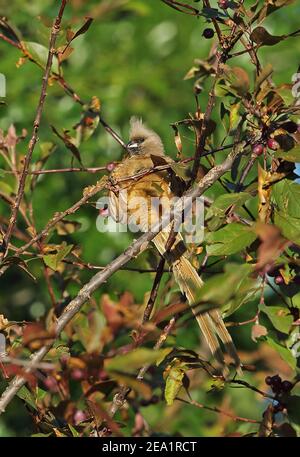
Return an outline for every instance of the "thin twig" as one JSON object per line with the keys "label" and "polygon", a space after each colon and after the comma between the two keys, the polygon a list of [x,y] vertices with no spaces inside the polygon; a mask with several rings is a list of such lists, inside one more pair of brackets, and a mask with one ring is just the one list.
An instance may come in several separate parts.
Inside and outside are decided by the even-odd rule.
{"label": "thin twig", "polygon": [[50,37],[48,57],[42,82],[41,91],[33,127],[32,135],[29,144],[27,154],[26,154],[22,172],[20,177],[18,191],[12,209],[10,220],[3,241],[3,248],[2,257],[4,258],[7,254],[9,242],[14,230],[20,205],[23,198],[25,188],[26,178],[28,174],[30,164],[33,152],[38,139],[38,133],[43,110],[45,100],[47,93],[46,94],[54,53],[55,55],[55,47],[56,41],[60,28],[62,18],[67,1],[68,0],[62,0],[58,14],[53,24]]}

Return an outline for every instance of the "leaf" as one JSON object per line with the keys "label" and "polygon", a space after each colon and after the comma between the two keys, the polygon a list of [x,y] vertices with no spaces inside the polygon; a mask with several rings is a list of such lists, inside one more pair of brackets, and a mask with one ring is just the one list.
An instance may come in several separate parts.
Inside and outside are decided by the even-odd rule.
{"label": "leaf", "polygon": [[57,135],[63,142],[67,148],[71,151],[74,156],[79,162],[81,166],[83,166],[79,150],[75,144],[76,140],[69,135],[65,130],[63,135],[60,134],[55,127],[51,125],[51,128],[55,135]]}
{"label": "leaf", "polygon": [[296,218],[300,218],[300,185],[290,180],[285,179],[277,183],[272,186],[272,199],[274,199],[279,211]]}
{"label": "leaf", "polygon": [[36,405],[34,396],[26,386],[22,386],[20,390],[18,391],[17,396],[27,403],[30,406],[35,410],[38,411],[38,409]]}
{"label": "leaf", "polygon": [[[105,370],[130,373],[134,372],[138,369],[147,364],[156,364],[166,352],[166,349],[156,350],[144,348],[137,348],[126,354],[118,355],[113,358],[105,360],[104,364]],[[167,353],[169,352],[169,348],[167,348]]]}
{"label": "leaf", "polygon": [[79,437],[80,435],[80,433],[70,424],[68,424],[68,426],[71,432],[73,437]]}
{"label": "leaf", "polygon": [[232,88],[236,90],[237,94],[242,96],[246,95],[249,90],[250,86],[250,83],[248,74],[243,68],[237,67],[229,68],[229,70],[226,70],[226,74],[229,79],[230,84]]}
{"label": "leaf", "polygon": [[286,403],[289,419],[296,424],[299,424],[300,414],[300,396],[293,395],[288,397]]}
{"label": "leaf", "polygon": [[267,338],[266,336],[266,341],[269,345],[269,346],[273,348],[288,365],[294,370],[296,369],[297,360],[289,349],[274,341],[274,339],[269,336]]}
{"label": "leaf", "polygon": [[232,223],[227,225],[219,230],[215,232],[210,232],[206,237],[206,241],[209,245],[206,247],[208,255],[212,256],[223,255],[230,255],[236,253],[249,246],[256,238],[256,234],[247,227],[241,224],[237,223]]}
{"label": "leaf", "polygon": [[91,17],[86,17],[86,20],[82,27],[76,32],[74,34],[70,40],[68,41],[67,45],[68,47],[70,43],[79,36],[87,32],[91,25],[93,21],[93,18]]}
{"label": "leaf", "polygon": [[269,33],[264,27],[260,26],[259,26],[254,29],[250,35],[250,39],[256,43],[260,45],[263,45],[272,46],[278,43],[286,38],[286,36],[285,35],[279,36],[274,36],[270,34]]}
{"label": "leaf", "polygon": [[272,208],[271,207],[270,199],[272,190],[271,186],[269,185],[271,181],[272,177],[272,173],[266,171],[258,164],[258,198],[259,202],[258,207],[258,212],[259,220],[266,225],[269,221],[270,217]]}
{"label": "leaf", "polygon": [[229,125],[230,131],[231,133],[235,131],[237,128],[239,124],[241,117],[239,112],[240,104],[241,103],[237,103],[231,106],[231,108],[229,118]]}
{"label": "leaf", "polygon": [[184,374],[185,376],[186,365],[179,360],[176,360],[174,364],[173,364],[164,372],[167,374],[166,379],[165,390],[164,394],[168,406],[172,405],[183,384]]}
{"label": "leaf", "polygon": [[44,254],[43,259],[46,265],[55,271],[58,269],[60,263],[71,251],[73,247],[73,245],[68,245],[64,242],[60,245],[59,249],[56,254],[51,254],[45,255]]}
{"label": "leaf", "polygon": [[247,200],[251,198],[251,195],[245,192],[241,192],[239,193],[235,193],[225,194],[218,196],[209,208],[207,212],[207,218],[214,216],[223,217],[228,210],[234,205],[235,208],[243,205]]}
{"label": "leaf", "polygon": [[299,163],[300,161],[300,145],[299,145],[288,151],[280,150],[279,150],[274,153],[274,157],[276,158],[280,158],[286,161],[290,162]]}
{"label": "leaf", "polygon": [[[46,67],[46,65],[48,57],[49,50],[44,46],[38,43],[25,41],[26,42],[23,42],[27,50],[34,60],[36,61],[44,67]],[[54,55],[53,57],[52,66],[51,70],[56,73],[60,72],[59,71],[59,68],[58,61],[57,57]]]}
{"label": "leaf", "polygon": [[255,93],[257,93],[261,87],[264,81],[269,77],[270,77],[273,72],[273,68],[271,64],[267,64],[260,72],[257,77],[255,83]]}
{"label": "leaf", "polygon": [[228,264],[224,273],[215,275],[206,281],[199,291],[196,297],[195,303],[204,302],[217,304],[221,306],[226,304],[230,298],[234,296],[243,282],[253,270],[252,266],[247,264],[239,265],[241,264]]}
{"label": "leaf", "polygon": [[177,157],[181,157],[182,153],[182,143],[180,134],[177,126],[173,124],[172,123],[172,127],[174,131],[175,137],[174,139],[177,151],[178,151]]}
{"label": "leaf", "polygon": [[259,324],[255,324],[252,326],[251,333],[251,339],[255,342],[257,342],[257,338],[258,339],[263,336],[266,336],[268,333],[267,328]]}
{"label": "leaf", "polygon": [[295,218],[282,212],[276,211],[274,217],[274,222],[276,226],[280,229],[284,237],[293,242],[299,245],[300,243],[300,218]]}
{"label": "leaf", "polygon": [[276,329],[283,333],[288,334],[291,328],[293,321],[293,317],[288,309],[284,308],[280,306],[267,306],[261,303],[259,306],[259,309],[266,314]]}

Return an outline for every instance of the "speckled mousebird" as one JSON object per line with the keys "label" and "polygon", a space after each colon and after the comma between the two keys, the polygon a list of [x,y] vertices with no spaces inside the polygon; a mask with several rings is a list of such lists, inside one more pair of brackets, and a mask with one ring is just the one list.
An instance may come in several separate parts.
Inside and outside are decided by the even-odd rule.
{"label": "speckled mousebird", "polygon": [[[115,221],[127,223],[131,216],[136,213],[136,206],[133,202],[138,198],[142,197],[147,206],[146,211],[141,211],[138,223],[143,231],[147,231],[151,221],[153,224],[153,208],[150,212],[153,197],[157,197],[166,201],[171,198],[181,196],[182,188],[180,181],[171,171],[167,169],[142,175],[142,171],[158,165],[170,164],[174,161],[165,154],[163,143],[156,133],[143,124],[140,119],[131,118],[130,140],[126,147],[128,152],[120,163],[115,168],[111,174],[110,179],[113,186],[109,193],[109,212]],[[236,368],[240,371],[241,364],[235,346],[218,310],[214,309],[198,315],[194,307],[198,291],[204,283],[195,269],[189,261],[183,239],[180,233],[176,233],[176,237],[170,251],[166,255],[166,246],[171,229],[171,223],[167,228],[156,235],[152,241],[161,255],[166,257],[176,281],[192,308],[200,328],[217,364],[222,366],[223,375],[228,373],[221,344],[232,360]],[[141,178],[136,177],[140,172]]]}

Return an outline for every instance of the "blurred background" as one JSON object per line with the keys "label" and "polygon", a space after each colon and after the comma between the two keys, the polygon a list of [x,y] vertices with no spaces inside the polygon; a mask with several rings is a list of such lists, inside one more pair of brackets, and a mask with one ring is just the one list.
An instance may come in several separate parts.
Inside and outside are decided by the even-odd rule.
{"label": "blurred background", "polygon": [[[72,45],[74,51],[63,65],[65,78],[83,100],[89,102],[94,95],[100,99],[103,118],[127,141],[129,120],[132,115],[141,116],[149,126],[160,133],[169,155],[176,156],[173,131],[170,124],[186,117],[196,109],[193,91],[193,80],[184,80],[184,76],[193,65],[194,59],[206,59],[213,42],[202,37],[203,30],[207,25],[204,20],[178,13],[157,0],[105,0],[99,1],[70,0],[62,22],[76,30],[83,24],[85,15],[95,18],[88,32],[78,37]],[[19,135],[25,128],[30,136],[40,90],[42,71],[30,61],[19,63],[20,51],[0,39],[0,72],[6,76],[7,88],[6,104],[0,106],[0,127],[5,133],[12,123]],[[32,260],[29,265],[31,271],[39,280],[35,283],[19,269],[12,267],[1,279],[0,313],[10,320],[35,320],[44,316],[51,305],[42,275],[39,261]],[[71,167],[71,154],[52,132],[51,124],[59,130],[66,129],[72,133],[81,116],[81,107],[65,94],[56,83],[49,87],[39,135],[39,141],[34,153],[35,161],[50,141],[57,145],[47,164],[47,168]],[[40,176],[33,197],[33,205],[38,229],[43,228],[52,213],[63,210],[79,200],[85,187],[94,183],[103,174],[66,173]],[[180,433],[185,436],[198,435],[218,435],[228,419],[187,405],[177,404],[172,407],[150,406],[145,412],[148,421],[157,432]],[[132,234],[100,234],[96,227],[97,211],[93,205],[87,205],[70,218],[82,224],[80,230],[65,238],[80,247],[84,261],[99,265],[106,265],[126,248],[132,238]],[[5,16],[18,31],[23,40],[48,46],[49,26],[56,14],[59,2],[47,0],[25,2],[21,0],[0,0],[0,15]],[[237,414],[258,420],[266,405],[250,390],[230,388],[229,397],[225,391],[208,393],[209,385],[204,384],[196,394],[199,401],[217,404],[230,409],[233,405]],[[273,64],[276,82],[289,83],[299,64],[300,42],[294,39],[260,51],[261,62]],[[91,138],[80,146],[82,162],[87,167],[101,166],[121,158],[122,150],[100,125]],[[126,290],[131,292],[136,303],[143,303],[145,292],[151,289],[153,275],[122,271],[114,275],[95,296],[97,300],[105,292],[115,299]],[[253,361],[263,353],[270,361],[254,381],[261,384],[267,371],[280,372],[288,377],[290,370],[270,348],[253,342],[250,337],[251,327],[245,326],[233,332],[242,351],[251,352]],[[0,436],[19,436],[32,434],[32,424],[21,401],[16,398],[0,421]],[[300,4],[296,2],[272,15],[265,23],[269,33],[279,35],[291,32],[299,27]],[[185,327],[178,332],[177,345],[197,350],[199,337],[196,327],[190,321],[188,333]],[[191,156],[193,149],[192,134],[187,132],[183,136],[183,156]],[[252,76],[253,70],[245,54],[230,63],[247,69]],[[149,255],[145,254],[131,264],[138,266],[149,265]],[[251,318],[253,313],[249,308],[240,312],[236,319]],[[86,282],[94,272],[80,271],[80,281]],[[7,206],[0,200],[0,213],[4,218],[9,215]],[[251,429],[251,424],[238,425],[244,434]],[[70,295],[75,294],[79,286],[71,283],[69,289]],[[17,146],[20,154],[25,154],[26,141]],[[200,98],[200,106],[205,107],[206,91]],[[10,184],[0,179],[0,190]],[[59,288],[53,280],[55,290],[59,295]],[[60,42],[65,43],[65,35],[61,35]],[[247,374],[250,380],[255,376]]]}

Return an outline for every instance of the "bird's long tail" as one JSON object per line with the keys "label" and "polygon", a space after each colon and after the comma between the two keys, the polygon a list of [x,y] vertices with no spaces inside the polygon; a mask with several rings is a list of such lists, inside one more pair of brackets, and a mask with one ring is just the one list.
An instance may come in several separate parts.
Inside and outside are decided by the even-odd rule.
{"label": "bird's long tail", "polygon": [[204,313],[199,313],[196,308],[197,294],[199,290],[202,286],[203,282],[197,272],[184,253],[186,249],[182,238],[180,234],[176,234],[176,239],[171,248],[169,253],[166,253],[166,246],[169,236],[169,231],[165,230],[157,234],[153,241],[160,254],[165,256],[170,264],[176,281],[179,286],[181,291],[186,297],[191,307],[206,341],[217,363],[222,366],[224,376],[228,373],[228,369],[225,364],[223,352],[220,343],[219,338],[222,342],[225,350],[231,358],[237,370],[241,373],[241,363],[234,344],[228,331],[218,310],[214,309]]}

